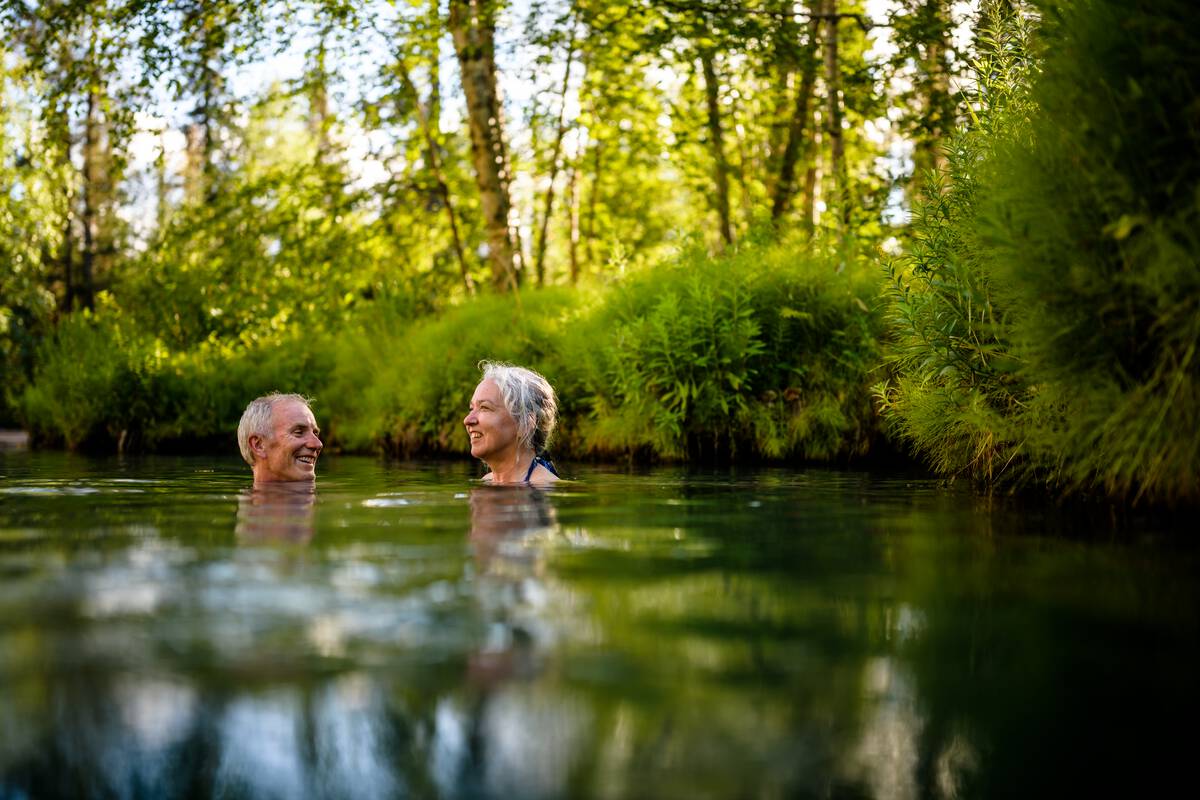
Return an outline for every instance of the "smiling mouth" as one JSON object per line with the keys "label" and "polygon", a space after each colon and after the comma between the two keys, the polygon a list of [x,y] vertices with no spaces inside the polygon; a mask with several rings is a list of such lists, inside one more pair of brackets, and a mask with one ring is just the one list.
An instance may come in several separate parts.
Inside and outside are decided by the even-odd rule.
{"label": "smiling mouth", "polygon": [[311,455],[304,456],[298,456],[297,460],[303,464],[315,466],[316,461],[318,457]]}

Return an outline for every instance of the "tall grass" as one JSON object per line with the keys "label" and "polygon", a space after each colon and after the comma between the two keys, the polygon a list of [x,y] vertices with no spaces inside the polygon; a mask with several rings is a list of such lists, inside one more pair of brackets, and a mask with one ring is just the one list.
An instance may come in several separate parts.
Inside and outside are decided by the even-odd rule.
{"label": "tall grass", "polygon": [[855,262],[839,273],[838,259],[779,246],[751,247],[725,258],[712,258],[699,251],[686,252],[674,262],[636,275],[610,294],[574,328],[564,347],[568,377],[591,408],[580,424],[580,446],[594,453],[643,452],[666,458],[706,456],[828,459],[865,453],[876,428],[866,386],[878,356],[879,319],[872,309],[879,287],[868,263]]}
{"label": "tall grass", "polygon": [[1129,0],[1090,0],[1069,4],[1044,4],[1036,49],[1039,66],[1031,71],[1018,17],[1007,17],[992,33],[993,62],[980,70],[985,90],[976,127],[959,139],[949,189],[933,193],[916,219],[914,246],[898,270],[891,313],[899,341],[892,355],[896,376],[881,392],[892,428],[938,469],[1016,485],[1045,484],[1066,492],[1102,492],[1112,497],[1157,502],[1195,501],[1200,495],[1200,375],[1195,355],[1200,339],[1200,127],[1196,123],[1196,75],[1200,74],[1200,13],[1186,2],[1140,3]]}
{"label": "tall grass", "polygon": [[83,312],[67,316],[39,349],[33,380],[20,397],[21,419],[38,443],[83,450],[211,448],[216,441],[232,443],[234,430],[248,400],[270,391],[310,391],[310,387],[323,384],[332,370],[330,342],[320,336],[309,337],[290,330],[256,339],[252,344],[207,342],[187,351],[170,351],[161,341],[129,327],[115,310],[102,308],[95,313]]}
{"label": "tall grass", "polygon": [[906,442],[941,474],[966,475],[986,483],[1016,482],[1025,463],[1021,418],[1029,393],[1010,343],[1009,306],[992,277],[986,238],[981,235],[980,202],[985,193],[980,172],[1002,140],[1024,126],[1032,109],[1027,86],[1036,67],[1030,53],[1030,31],[1026,19],[997,2],[984,9],[979,36],[980,59],[974,66],[980,81],[969,99],[970,121],[947,145],[947,174],[929,176],[924,196],[917,202],[905,253],[888,265],[890,284],[888,315],[892,336],[887,349],[888,377],[876,387],[890,435]]}
{"label": "tall grass", "polygon": [[988,198],[982,217],[993,255],[994,271],[1012,297],[1014,349],[1021,355],[1030,384],[1041,387],[1034,404],[1049,423],[1031,426],[1027,442],[1032,456],[1068,488],[1102,487],[1112,495],[1148,495],[1169,500],[1200,497],[1200,305],[1200,105],[1200,13],[1192,3],[1173,0],[1149,4],[1125,0],[1092,0],[1049,9],[1045,29],[1045,67],[1032,92],[1040,109],[1026,135],[1006,139],[987,176]]}
{"label": "tall grass", "polygon": [[522,292],[518,297],[487,295],[465,302],[438,315],[412,320],[382,312],[363,315],[360,325],[339,337],[337,363],[327,384],[319,391],[335,422],[339,442],[354,451],[378,448],[403,454],[463,452],[465,440],[461,424],[472,392],[480,377],[478,362],[485,359],[509,361],[544,372],[554,381],[554,370],[548,368],[549,358],[574,310],[574,295],[566,289]]}
{"label": "tall grass", "polygon": [[879,357],[880,316],[872,307],[879,288],[870,263],[824,255],[803,255],[785,246],[753,245],[729,257],[711,258],[696,250],[603,287],[581,290],[555,289],[476,297],[433,316],[414,318],[381,302],[362,307],[350,322],[327,332],[306,333],[307,326],[291,326],[230,340],[211,337],[198,345],[174,351],[113,309],[69,319],[43,348],[33,386],[23,397],[24,416],[42,441],[80,446],[156,448],[229,441],[245,402],[266,390],[296,391],[316,397],[315,411],[334,449],[412,453],[464,453],[461,421],[483,359],[512,361],[542,371],[559,390],[562,423],[555,452],[566,455],[656,458],[843,458],[864,454],[877,433],[867,386]]}

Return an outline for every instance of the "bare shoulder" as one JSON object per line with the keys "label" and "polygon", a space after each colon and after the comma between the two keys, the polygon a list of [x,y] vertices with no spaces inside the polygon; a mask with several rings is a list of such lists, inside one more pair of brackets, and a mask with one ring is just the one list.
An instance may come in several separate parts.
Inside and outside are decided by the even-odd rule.
{"label": "bare shoulder", "polygon": [[536,485],[549,485],[557,482],[561,479],[545,467],[539,464],[530,476],[529,483]]}

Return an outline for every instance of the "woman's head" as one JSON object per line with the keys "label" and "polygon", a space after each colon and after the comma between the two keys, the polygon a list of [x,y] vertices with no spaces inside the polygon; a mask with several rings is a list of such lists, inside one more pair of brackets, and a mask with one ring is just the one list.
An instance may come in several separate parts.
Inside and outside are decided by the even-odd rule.
{"label": "woman's head", "polygon": [[516,424],[516,437],[519,445],[540,454],[548,447],[557,422],[557,400],[553,389],[543,376],[531,370],[500,362],[483,361],[478,364],[483,374],[482,381],[492,381],[498,389],[504,406]]}

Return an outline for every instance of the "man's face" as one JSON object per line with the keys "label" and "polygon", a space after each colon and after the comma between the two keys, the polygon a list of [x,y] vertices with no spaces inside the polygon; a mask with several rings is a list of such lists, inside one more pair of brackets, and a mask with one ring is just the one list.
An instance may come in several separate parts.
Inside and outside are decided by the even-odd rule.
{"label": "man's face", "polygon": [[295,400],[282,400],[272,408],[270,436],[264,437],[253,434],[249,437],[250,446],[255,456],[253,470],[255,482],[294,481],[314,480],[316,462],[323,446],[318,436],[319,430],[311,410],[304,404]]}

